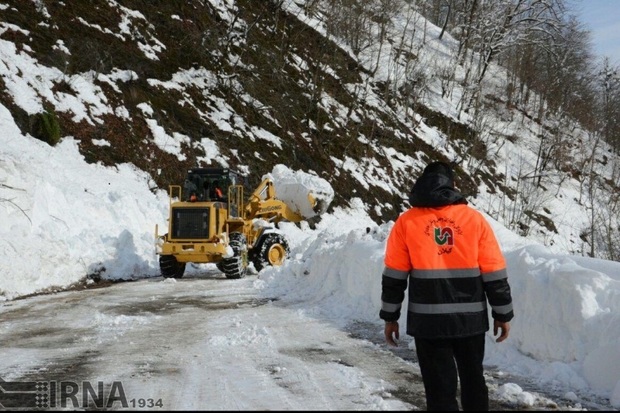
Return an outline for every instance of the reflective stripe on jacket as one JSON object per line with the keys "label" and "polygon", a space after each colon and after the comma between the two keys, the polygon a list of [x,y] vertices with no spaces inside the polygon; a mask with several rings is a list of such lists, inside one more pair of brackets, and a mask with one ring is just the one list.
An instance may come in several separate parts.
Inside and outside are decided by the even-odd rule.
{"label": "reflective stripe on jacket", "polygon": [[410,208],[397,219],[388,237],[382,279],[382,306],[380,317],[388,322],[399,318],[405,291],[409,282],[407,334],[418,337],[431,338],[463,337],[486,332],[489,328],[487,300],[492,309],[492,317],[500,321],[509,321],[513,318],[512,302],[505,261],[492,229],[482,214],[465,204],[457,204],[431,208],[421,207]]}

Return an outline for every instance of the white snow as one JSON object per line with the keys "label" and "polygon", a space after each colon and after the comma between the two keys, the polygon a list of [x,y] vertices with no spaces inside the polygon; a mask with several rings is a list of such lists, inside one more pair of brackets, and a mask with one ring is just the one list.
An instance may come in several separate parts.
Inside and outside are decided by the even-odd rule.
{"label": "white snow", "polygon": [[263,176],[263,179],[268,178],[273,180],[276,197],[283,201],[304,218],[309,219],[322,214],[327,210],[334,198],[334,191],[329,182],[315,174],[307,173],[303,171],[292,171],[284,165],[278,163],[271,172]]}

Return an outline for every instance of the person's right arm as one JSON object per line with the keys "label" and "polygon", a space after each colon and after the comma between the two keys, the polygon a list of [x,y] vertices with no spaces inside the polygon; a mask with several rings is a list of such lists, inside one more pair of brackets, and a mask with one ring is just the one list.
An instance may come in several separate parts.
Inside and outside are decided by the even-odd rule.
{"label": "person's right arm", "polygon": [[486,220],[483,217],[482,228],[479,246],[479,265],[486,295],[492,310],[492,317],[494,321],[494,335],[501,334],[495,341],[502,342],[508,337],[510,328],[510,322],[514,316],[512,303],[512,299],[505,259],[492,229]]}

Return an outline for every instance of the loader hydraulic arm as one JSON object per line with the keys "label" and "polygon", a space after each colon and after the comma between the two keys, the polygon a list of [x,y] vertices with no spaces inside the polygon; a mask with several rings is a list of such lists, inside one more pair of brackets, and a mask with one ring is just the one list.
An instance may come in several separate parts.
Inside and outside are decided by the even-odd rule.
{"label": "loader hydraulic arm", "polygon": [[278,222],[284,220],[292,222],[298,222],[303,221],[304,217],[284,202],[276,197],[273,181],[268,178],[261,182],[261,183],[250,196],[245,208],[245,219],[262,218],[269,221]]}

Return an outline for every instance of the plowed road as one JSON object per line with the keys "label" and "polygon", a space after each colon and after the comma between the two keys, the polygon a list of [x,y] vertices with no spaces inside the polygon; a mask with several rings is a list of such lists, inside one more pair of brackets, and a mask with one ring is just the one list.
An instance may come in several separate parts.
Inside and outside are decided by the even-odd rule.
{"label": "plowed road", "polygon": [[[285,305],[275,297],[260,297],[254,285],[256,274],[240,280],[228,280],[216,272],[207,271],[197,276],[188,276],[179,280],[149,279],[41,295],[2,303],[0,310],[0,339],[2,344],[1,377],[5,383],[0,401],[4,406],[29,407],[35,396],[45,395],[42,406],[52,408],[94,408],[164,410],[420,410],[425,408],[423,388],[414,352],[405,347],[389,348],[384,345],[380,325],[352,324],[343,329],[305,310],[302,303]],[[492,406],[494,410],[518,410],[519,406],[495,400],[494,393],[501,382],[489,371]],[[563,408],[562,401],[541,397],[532,408],[537,410]],[[44,389],[28,393],[26,383],[44,382]]]}

